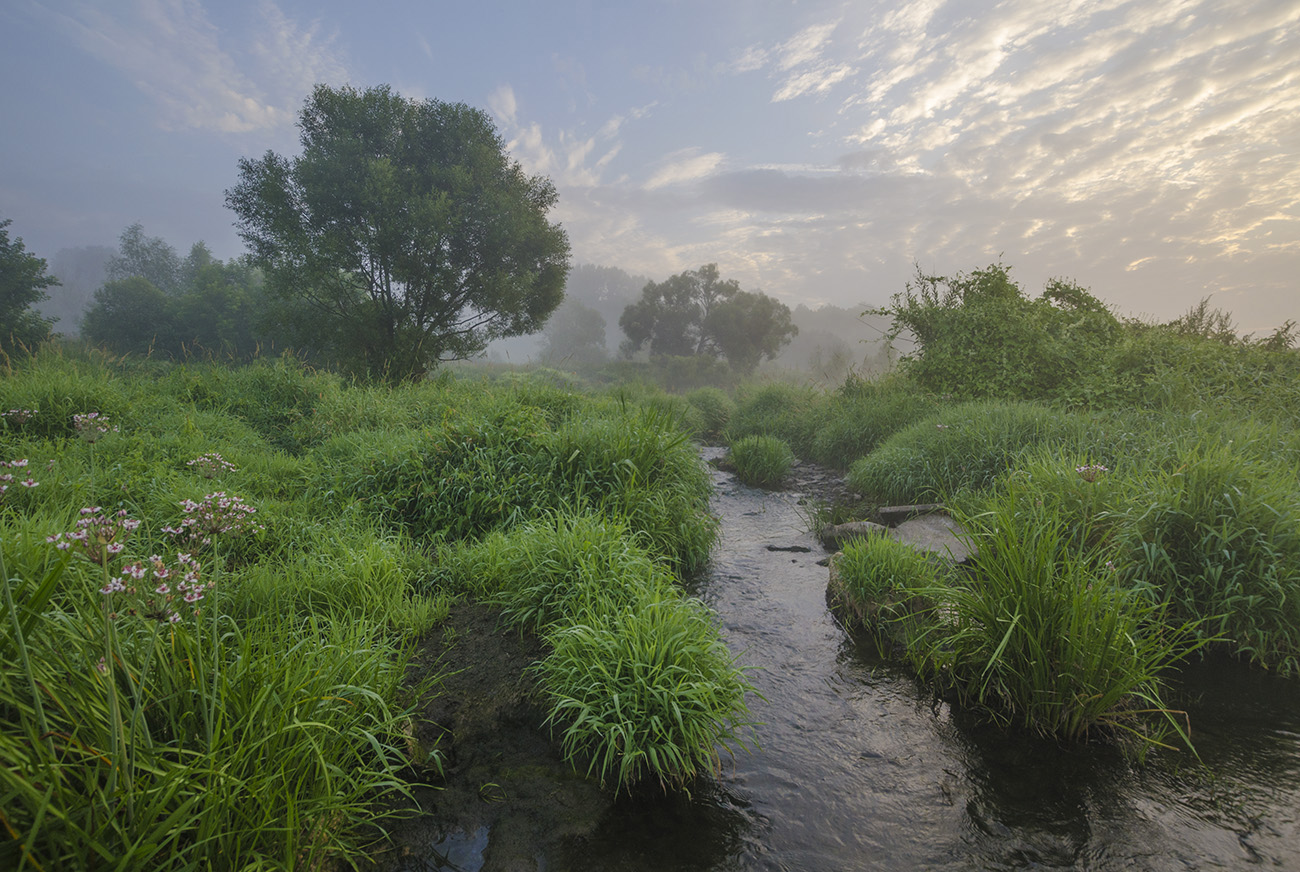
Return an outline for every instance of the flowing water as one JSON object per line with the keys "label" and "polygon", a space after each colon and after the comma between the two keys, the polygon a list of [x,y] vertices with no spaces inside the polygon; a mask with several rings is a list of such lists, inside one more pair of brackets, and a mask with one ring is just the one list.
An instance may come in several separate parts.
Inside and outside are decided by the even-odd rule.
{"label": "flowing water", "polygon": [[816,562],[826,555],[811,536],[797,494],[764,492],[739,485],[730,474],[715,472],[715,510],[723,524],[710,572],[695,591],[717,611],[727,644],[754,670],[752,680],[766,700],[752,699],[758,749],[737,754],[714,785],[686,799],[620,805],[595,835],[544,864],[553,869],[670,870],[1040,869],[1300,869],[1300,683],[1230,665],[1189,668],[1173,690],[1176,704],[1188,710],[1202,766],[1185,753],[1157,752],[1144,767],[1131,766],[1106,746],[1063,747],[969,724],[840,628],[825,605],[827,570]]}

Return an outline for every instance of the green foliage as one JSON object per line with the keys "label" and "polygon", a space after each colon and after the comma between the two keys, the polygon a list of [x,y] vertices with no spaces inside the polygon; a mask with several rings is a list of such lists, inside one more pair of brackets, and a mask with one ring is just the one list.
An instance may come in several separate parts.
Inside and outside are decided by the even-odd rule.
{"label": "green foliage", "polygon": [[988,488],[999,475],[1012,468],[1026,450],[1041,443],[1074,444],[1086,441],[1087,419],[1033,404],[986,401],[959,404],[920,420],[894,433],[870,454],[853,464],[848,477],[851,487],[884,504],[904,504],[942,500],[964,489]]}
{"label": "green foliage", "polygon": [[0,353],[10,355],[21,347],[31,351],[49,336],[52,321],[42,317],[34,308],[36,304],[48,299],[45,289],[60,284],[56,278],[46,274],[46,261],[27,252],[21,238],[10,240],[8,228],[13,221],[6,219],[0,222]]}
{"label": "green foliage", "polygon": [[775,382],[759,387],[739,391],[736,411],[728,427],[726,435],[729,442],[753,435],[775,436],[786,442],[797,456],[809,457],[815,438],[825,418],[826,402],[824,395],[813,389],[780,382]]}
{"label": "green foliage", "polygon": [[773,360],[798,332],[798,328],[793,324],[789,308],[766,294],[740,291],[713,308],[704,320],[703,330],[712,340],[733,369],[744,375],[752,374],[761,360]]}
{"label": "green foliage", "polygon": [[685,576],[705,565],[716,536],[717,523],[708,512],[710,481],[694,446],[670,416],[652,409],[623,409],[605,416],[571,420],[551,433],[543,447],[549,459],[549,490],[561,500],[625,519],[630,527],[646,535],[649,549]]}
{"label": "green foliage", "polygon": [[1195,648],[1190,624],[1168,623],[1163,610],[1121,584],[1114,566],[1115,551],[1079,544],[1090,537],[1069,530],[1051,509],[1029,501],[1014,487],[1006,487],[989,500],[984,514],[959,518],[978,550],[968,580],[922,591],[936,602],[929,632],[910,641],[908,655],[919,672],[952,692],[963,705],[973,707],[997,722],[1060,738],[1077,739],[1099,730],[1136,741],[1139,754],[1172,731],[1191,747],[1183,726],[1162,700],[1160,674]]}
{"label": "green foliage", "polygon": [[568,366],[578,368],[595,366],[603,363],[610,357],[606,344],[606,320],[600,312],[578,301],[566,298],[547,321],[543,330],[544,340],[539,359],[551,365]]}
{"label": "green foliage", "polygon": [[911,546],[883,534],[851,540],[834,559],[833,575],[842,589],[842,603],[854,620],[872,634],[882,648],[916,643],[935,621],[934,602],[929,598],[943,576],[939,563]]}
{"label": "green foliage", "polygon": [[928,416],[938,409],[939,403],[927,394],[917,391],[914,385],[901,378],[892,378],[876,382],[850,377],[832,398],[811,445],[811,458],[821,464],[835,468],[846,469],[873,450],[888,436],[919,419]]}
{"label": "green foliage", "polygon": [[742,291],[735,280],[722,281],[716,264],[708,264],[696,270],[689,270],[673,276],[661,283],[648,282],[643,289],[640,299],[626,308],[618,321],[627,338],[621,348],[627,357],[647,347],[652,357],[725,356],[732,370],[743,373],[752,372],[760,360],[774,358],[796,333],[788,307],[763,294]]}
{"label": "green foliage", "polygon": [[894,319],[894,336],[906,332],[916,340],[917,352],[904,358],[904,368],[923,388],[964,398],[1045,399],[1089,400],[1108,379],[1099,363],[1120,336],[1120,323],[1103,304],[1077,285],[1053,279],[1038,300],[1029,300],[1010,278],[1008,269],[999,264],[949,277],[918,274],[884,311]]}
{"label": "green foliage", "polygon": [[769,436],[749,436],[732,442],[727,457],[742,482],[756,487],[777,488],[783,483],[794,462],[794,454],[786,443],[778,438]]}
{"label": "green foliage", "polygon": [[724,391],[715,387],[703,387],[690,392],[686,396],[687,401],[698,410],[699,414],[696,436],[707,443],[715,443],[721,440],[736,409],[736,405]]}
{"label": "green foliage", "polygon": [[1221,636],[1235,652],[1266,666],[1277,666],[1287,673],[1300,669],[1300,486],[1293,466],[1258,460],[1234,446],[1216,443],[1190,446],[1177,466],[1135,471],[1111,505],[1121,524],[1116,536],[1124,544],[1132,578],[1180,619],[1201,621],[1205,635]]}
{"label": "green foliage", "polygon": [[562,229],[545,218],[557,200],[554,186],[541,176],[529,177],[510,158],[488,115],[465,105],[403,98],[385,86],[363,90],[317,85],[298,118],[304,154],[291,160],[269,152],[261,160],[241,159],[239,183],[226,193],[241,234],[267,275],[269,287],[286,299],[308,303],[319,316],[303,320],[300,309],[290,310],[300,345],[357,373],[398,381],[417,378],[442,359],[463,359],[481,351],[491,339],[535,332],[560,302],[568,265],[568,242]]}
{"label": "green foliage", "polygon": [[546,638],[552,652],[535,668],[550,706],[548,722],[561,730],[565,755],[572,760],[588,759],[587,772],[627,790],[651,779],[666,789],[686,786],[698,776],[719,771],[718,746],[741,744],[747,710],[743,698],[753,689],[718,635],[708,609],[698,601],[685,598],[666,587],[653,587],[630,604],[552,630]]}

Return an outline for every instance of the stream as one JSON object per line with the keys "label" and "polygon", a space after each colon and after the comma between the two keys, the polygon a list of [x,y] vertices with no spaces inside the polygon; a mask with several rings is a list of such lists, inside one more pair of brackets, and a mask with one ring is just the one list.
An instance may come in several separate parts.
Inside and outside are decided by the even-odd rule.
{"label": "stream", "polygon": [[574,845],[571,857],[554,857],[551,868],[630,870],[1083,869],[1300,869],[1300,684],[1235,664],[1198,664],[1186,670],[1171,689],[1171,703],[1188,711],[1202,766],[1189,753],[1153,752],[1145,766],[1133,766],[1104,744],[1065,747],[968,723],[845,631],[825,607],[825,553],[812,536],[797,493],[756,491],[715,470],[714,510],[723,523],[710,571],[693,591],[717,612],[725,640],[754,671],[750,677],[766,700],[751,699],[759,747],[729,760],[716,783],[686,799],[620,805],[593,836]]}
{"label": "stream", "polygon": [[[1263,868],[1300,870],[1300,683],[1231,663],[1195,664],[1170,683],[1168,703],[1187,712],[1201,762],[1188,752],[1156,751],[1139,767],[1105,744],[1062,745],[969,722],[841,627],[826,607],[826,554],[811,533],[799,492],[765,492],[739,484],[730,473],[714,470],[714,506],[722,531],[708,572],[689,587],[717,613],[721,633],[764,698],[750,698],[757,746],[727,758],[720,777],[697,784],[691,794],[610,800],[552,756],[553,744],[515,721],[540,717],[530,709],[492,722],[505,746],[484,749],[481,734],[468,739],[462,773],[459,804],[452,784],[423,798],[425,810],[394,836],[387,868],[402,872],[514,870],[557,872],[715,872],[722,869],[839,872],[850,870],[1186,870]],[[492,633],[490,624],[466,635],[496,650],[509,641]],[[501,780],[500,796],[482,797],[484,779]],[[475,676],[469,689],[474,700],[486,691]],[[723,449],[704,449],[706,460],[720,457]],[[488,695],[518,695],[495,687]]]}

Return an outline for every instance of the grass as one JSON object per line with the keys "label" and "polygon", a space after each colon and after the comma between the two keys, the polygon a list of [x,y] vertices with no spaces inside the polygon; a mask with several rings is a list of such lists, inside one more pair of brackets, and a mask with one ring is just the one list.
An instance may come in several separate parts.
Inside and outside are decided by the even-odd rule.
{"label": "grass", "polygon": [[788,475],[795,459],[794,454],[786,443],[776,437],[766,436],[749,436],[734,441],[729,448],[728,459],[735,469],[737,477],[746,484],[757,487],[772,488],[780,487]]}
{"label": "grass", "polygon": [[[706,563],[717,527],[708,510],[709,479],[677,415],[663,404],[577,396],[549,379],[518,376],[469,384],[447,377],[394,389],[353,386],[284,358],[232,371],[213,364],[135,364],[89,353],[44,352],[14,364],[0,383],[0,407],[28,411],[0,416],[0,538],[0,654],[10,666],[0,677],[0,868],[55,869],[309,868],[358,861],[391,812],[383,800],[438,767],[437,755],[417,761],[406,756],[414,701],[428,688],[405,681],[412,642],[445,618],[454,591],[433,555],[455,543],[489,551],[502,541],[548,543],[517,566],[572,565],[549,578],[510,569],[510,617],[546,630],[599,608],[611,613],[649,596],[686,603],[670,578]],[[243,536],[216,530],[212,543],[172,533],[222,505],[252,508]],[[83,519],[102,516],[96,529],[121,552],[89,551],[69,535]],[[743,698],[720,693],[719,724],[744,722]],[[695,646],[721,646],[707,619],[700,619]],[[665,769],[664,783],[681,784],[689,768]],[[686,760],[718,753],[711,747],[684,751]],[[201,600],[181,604],[202,583]]]}

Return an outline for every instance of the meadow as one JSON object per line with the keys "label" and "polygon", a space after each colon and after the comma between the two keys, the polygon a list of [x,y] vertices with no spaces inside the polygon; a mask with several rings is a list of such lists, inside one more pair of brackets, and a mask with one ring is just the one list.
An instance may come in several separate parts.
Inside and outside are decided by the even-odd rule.
{"label": "meadow", "polygon": [[624,395],[586,396],[554,385],[546,373],[487,381],[444,377],[403,388],[357,386],[283,358],[241,366],[118,361],[96,353],[49,348],[12,366],[0,383],[5,474],[0,480],[3,677],[0,681],[0,865],[13,869],[316,868],[326,859],[356,863],[410,784],[438,782],[441,752],[415,743],[417,701],[437,689],[438,675],[407,679],[413,643],[444,619],[455,597],[472,596],[500,605],[505,627],[524,625],[544,636],[549,654],[535,669],[555,734],[575,766],[615,791],[680,789],[719,766],[719,747],[745,742],[749,682],[718,636],[711,613],[676,582],[705,563],[717,528],[707,509],[709,486],[696,449],[671,412]]}
{"label": "meadow", "polygon": [[960,571],[876,539],[847,546],[836,566],[856,622],[938,694],[1003,727],[1072,740],[1106,739],[1136,750],[1190,743],[1185,720],[1164,702],[1166,676],[1189,657],[1220,657],[1293,676],[1300,664],[1300,356],[1286,343],[1233,339],[1188,325],[1123,327],[1056,384],[1018,376],[1025,360],[942,368],[942,349],[879,379],[850,376],[834,390],[774,377],[668,392],[650,369],[617,365],[618,380],[545,369],[465,368],[399,387],[355,384],[281,356],[243,366],[127,360],[57,344],[10,364],[0,382],[0,582],[0,825],[0,858],[7,869],[317,868],[325,860],[358,864],[413,784],[438,784],[442,754],[415,741],[420,698],[437,693],[438,675],[409,676],[413,648],[465,596],[496,607],[504,631],[536,633],[547,654],[531,667],[556,745],[574,767],[616,795],[688,790],[752,740],[751,685],[708,609],[679,583],[706,567],[717,530],[697,443],[726,444],[747,481],[779,487],[795,457],[843,470],[861,498],[856,507],[824,507],[825,516],[890,504],[941,501],[962,522],[979,556]]}

